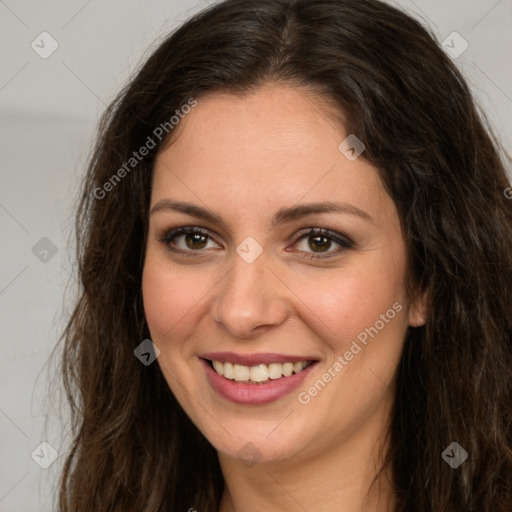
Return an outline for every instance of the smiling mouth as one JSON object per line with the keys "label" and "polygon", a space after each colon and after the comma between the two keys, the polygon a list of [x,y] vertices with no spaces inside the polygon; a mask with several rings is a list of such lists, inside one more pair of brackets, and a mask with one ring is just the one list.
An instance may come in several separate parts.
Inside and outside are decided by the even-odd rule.
{"label": "smiling mouth", "polygon": [[228,380],[236,381],[241,384],[264,384],[300,373],[306,368],[316,361],[311,360],[306,360],[298,362],[273,363],[267,364],[260,364],[253,366],[248,366],[213,360],[204,359],[216,373]]}

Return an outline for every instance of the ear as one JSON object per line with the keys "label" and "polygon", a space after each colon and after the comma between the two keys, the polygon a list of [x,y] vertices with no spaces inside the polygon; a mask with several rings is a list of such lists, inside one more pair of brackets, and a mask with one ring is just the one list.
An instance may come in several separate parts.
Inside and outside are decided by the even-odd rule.
{"label": "ear", "polygon": [[411,301],[408,312],[408,322],[411,327],[418,327],[423,325],[426,323],[428,315],[427,300],[427,296],[426,292],[418,292],[415,298]]}

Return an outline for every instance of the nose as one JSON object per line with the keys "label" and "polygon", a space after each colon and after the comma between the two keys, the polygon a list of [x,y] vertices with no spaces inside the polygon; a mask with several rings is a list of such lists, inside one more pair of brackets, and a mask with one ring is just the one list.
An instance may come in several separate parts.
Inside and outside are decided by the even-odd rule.
{"label": "nose", "polygon": [[247,263],[237,253],[234,257],[233,267],[222,281],[213,305],[213,318],[216,324],[235,338],[249,339],[255,336],[282,324],[289,315],[290,309],[289,302],[286,297],[286,290],[282,283],[268,266],[268,262],[263,254],[251,263]]}

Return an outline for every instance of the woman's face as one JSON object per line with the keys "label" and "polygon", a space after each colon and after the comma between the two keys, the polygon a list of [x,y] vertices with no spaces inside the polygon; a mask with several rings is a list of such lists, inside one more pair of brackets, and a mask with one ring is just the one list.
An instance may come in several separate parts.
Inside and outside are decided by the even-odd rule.
{"label": "woman's face", "polygon": [[[266,86],[244,97],[218,93],[202,99],[180,123],[175,139],[156,159],[152,188],[150,222],[143,277],[144,307],[153,342],[161,351],[158,362],[173,393],[191,419],[224,457],[232,456],[248,463],[305,459],[364,438],[376,439],[387,421],[393,398],[394,377],[408,326],[423,323],[420,306],[410,303],[405,289],[406,249],[395,205],[383,187],[375,169],[355,153],[339,147],[347,136],[325,111],[319,98],[306,90],[284,86]],[[172,233],[178,227],[196,231]]]}

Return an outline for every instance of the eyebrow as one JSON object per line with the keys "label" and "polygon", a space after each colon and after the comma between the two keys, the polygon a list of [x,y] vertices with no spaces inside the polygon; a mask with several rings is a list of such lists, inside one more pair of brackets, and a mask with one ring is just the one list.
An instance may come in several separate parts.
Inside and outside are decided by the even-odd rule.
{"label": "eyebrow", "polygon": [[[307,216],[322,213],[336,213],[353,215],[369,221],[373,221],[372,217],[365,211],[351,204],[342,202],[314,202],[286,207],[277,211],[274,215],[271,223],[273,227],[300,219]],[[163,211],[170,210],[186,214],[213,223],[217,224],[227,229],[227,224],[218,214],[207,208],[191,203],[167,199],[163,199],[154,205],[150,210],[150,215]]]}

